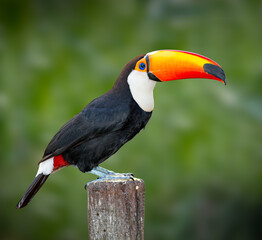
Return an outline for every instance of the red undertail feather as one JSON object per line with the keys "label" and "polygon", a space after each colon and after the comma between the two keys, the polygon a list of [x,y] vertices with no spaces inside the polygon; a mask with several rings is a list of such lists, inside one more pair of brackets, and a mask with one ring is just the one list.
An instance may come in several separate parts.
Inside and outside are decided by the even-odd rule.
{"label": "red undertail feather", "polygon": [[69,163],[67,163],[64,159],[62,155],[57,155],[59,156],[54,156],[54,158],[53,171],[55,171],[61,168],[69,165]]}

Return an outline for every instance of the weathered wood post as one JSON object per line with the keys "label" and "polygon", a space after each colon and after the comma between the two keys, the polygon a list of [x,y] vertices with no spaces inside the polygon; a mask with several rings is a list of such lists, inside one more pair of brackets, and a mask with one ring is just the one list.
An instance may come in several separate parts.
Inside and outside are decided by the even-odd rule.
{"label": "weathered wood post", "polygon": [[99,180],[91,182],[88,186],[88,218],[89,240],[113,239],[122,240],[120,239],[140,240],[144,239],[144,221],[145,199],[145,186],[143,180],[135,178],[131,179],[122,179]]}

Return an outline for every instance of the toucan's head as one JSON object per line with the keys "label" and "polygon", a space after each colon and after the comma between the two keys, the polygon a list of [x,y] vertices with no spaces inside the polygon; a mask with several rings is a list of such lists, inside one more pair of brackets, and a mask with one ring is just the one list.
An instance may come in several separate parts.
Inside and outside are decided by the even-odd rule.
{"label": "toucan's head", "polygon": [[206,57],[197,54],[184,51],[174,50],[160,50],[158,51],[154,51],[142,56],[136,60],[135,64],[128,76],[127,79],[131,93],[134,99],[144,111],[152,111],[154,106],[153,92],[156,82],[163,82],[182,79],[195,78],[203,78],[217,80],[226,84],[225,75],[221,67],[214,61]]}

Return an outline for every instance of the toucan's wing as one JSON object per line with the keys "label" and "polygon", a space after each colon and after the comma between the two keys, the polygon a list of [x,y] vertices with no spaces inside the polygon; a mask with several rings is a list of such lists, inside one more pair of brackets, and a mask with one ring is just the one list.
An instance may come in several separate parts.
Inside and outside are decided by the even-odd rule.
{"label": "toucan's wing", "polygon": [[87,140],[92,139],[110,132],[116,131],[124,127],[128,117],[129,113],[129,109],[125,105],[121,106],[121,104],[116,107],[112,108],[93,108],[95,107],[86,108],[74,117],[62,127],[52,139],[48,145],[40,162],[44,161],[49,158],[59,155],[71,148]]}

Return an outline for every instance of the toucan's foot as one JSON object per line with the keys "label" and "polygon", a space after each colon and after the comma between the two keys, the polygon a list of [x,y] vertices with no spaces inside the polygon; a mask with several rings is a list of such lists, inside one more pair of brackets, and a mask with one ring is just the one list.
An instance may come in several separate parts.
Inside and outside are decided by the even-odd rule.
{"label": "toucan's foot", "polygon": [[85,190],[86,190],[89,184],[93,182],[97,182],[111,180],[119,180],[123,179],[130,180],[134,181],[134,174],[132,173],[116,173],[112,171],[106,169],[98,166],[90,171],[90,173],[97,175],[98,177],[97,179],[87,183],[86,185],[85,183]]}

